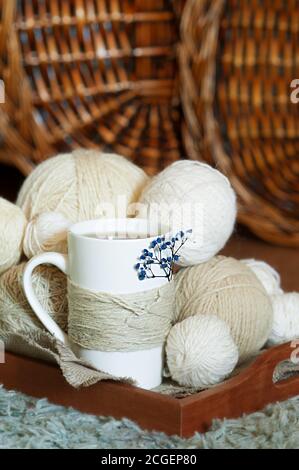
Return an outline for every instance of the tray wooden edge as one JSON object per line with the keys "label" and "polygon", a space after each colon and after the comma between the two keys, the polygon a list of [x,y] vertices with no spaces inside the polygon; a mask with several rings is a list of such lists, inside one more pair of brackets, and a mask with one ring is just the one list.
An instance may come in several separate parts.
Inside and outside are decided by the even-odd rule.
{"label": "tray wooden edge", "polygon": [[251,365],[236,376],[213,388],[185,398],[176,398],[151,391],[144,390],[127,384],[109,381],[105,381],[90,387],[77,390],[68,385],[57,366],[11,353],[6,353],[6,364],[0,364],[0,381],[8,390],[15,390],[36,398],[42,398],[47,397],[49,401],[55,404],[74,408],[85,413],[107,416],[112,416],[117,419],[126,418],[131,419],[147,430],[163,431],[167,434],[188,437],[197,432],[206,432],[214,419],[237,418],[245,414],[261,410],[268,404],[282,401],[299,394],[299,375],[275,384],[273,382],[273,373],[277,364],[290,358],[294,348],[290,342],[268,350],[260,355]]}
{"label": "tray wooden edge", "polygon": [[197,431],[206,432],[214,419],[221,419],[238,418],[245,414],[251,413],[262,410],[266,405],[286,400],[299,394],[299,374],[285,380],[273,384],[273,374],[277,365],[283,361],[291,359],[291,355],[294,351],[294,347],[292,341],[284,344],[271,348],[261,354],[252,364],[237,375],[221,384],[198,394],[187,397],[180,402],[181,408],[181,430],[180,435],[187,437],[192,435]]}
{"label": "tray wooden edge", "polygon": [[75,389],[66,382],[58,366],[7,352],[5,356],[5,364],[0,364],[0,381],[6,389],[20,392],[35,398],[47,398],[51,403],[73,408],[85,413],[113,417],[117,419],[127,418],[133,420],[143,428],[150,430],[162,431],[168,434],[180,434],[180,409],[177,399],[120,382],[104,381],[86,388]]}

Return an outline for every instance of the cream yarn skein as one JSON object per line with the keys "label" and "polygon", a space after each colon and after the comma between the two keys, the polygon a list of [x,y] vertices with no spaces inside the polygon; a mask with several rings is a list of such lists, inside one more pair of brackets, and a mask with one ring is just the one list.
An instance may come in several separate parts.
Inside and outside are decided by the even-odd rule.
{"label": "cream yarn skein", "polygon": [[273,323],[271,332],[268,341],[268,346],[272,346],[288,342],[295,339],[299,339],[299,293],[294,292],[285,294],[281,287],[281,282],[279,273],[272,267],[265,262],[252,259],[243,260],[241,261],[251,268],[263,285],[270,296],[273,309]]}
{"label": "cream yarn skein", "polygon": [[[223,174],[204,163],[186,160],[182,160],[171,165],[154,178],[145,188],[141,195],[139,202],[147,205],[149,218],[153,221],[157,220],[163,223],[170,222],[170,226],[175,231],[193,228],[193,234],[180,251],[179,265],[186,266],[195,265],[207,261],[220,251],[224,246],[232,233],[235,223],[237,210],[236,205],[236,195],[229,181]],[[143,211],[139,216],[144,217]]]}
{"label": "cream yarn skein", "polygon": [[[46,331],[31,308],[23,292],[22,281],[23,274],[26,263],[23,263],[17,266],[13,266],[0,277],[0,338],[4,339],[6,348],[11,351],[20,354],[28,355],[32,357],[48,360],[53,360],[50,355],[40,352],[39,350],[28,345],[26,341],[14,341],[14,335],[19,334],[35,340],[39,343],[39,337]],[[43,307],[59,325],[67,333],[68,310],[67,295],[67,278],[58,268],[43,265],[35,268],[32,279],[34,289],[40,302]]]}
{"label": "cream yarn skein", "polygon": [[[15,266],[10,269],[0,277],[0,321],[11,325],[11,332],[21,332],[30,334],[36,329],[43,329],[43,326],[31,308],[24,294],[22,284],[23,273],[27,263],[22,263],[17,266]],[[68,311],[67,296],[67,278],[59,269],[52,266],[41,265],[34,270],[32,280],[34,289],[38,299],[44,308],[65,332],[67,329]]]}
{"label": "cream yarn skein", "polygon": [[201,314],[215,314],[229,325],[232,337],[238,348],[240,361],[241,362],[254,355],[266,343],[272,327],[273,315],[271,301],[263,286],[251,270],[244,263],[229,257],[218,256],[207,262],[200,265],[181,270],[175,277],[176,291],[177,321],[181,321],[189,317]]}
{"label": "cream yarn skein", "polygon": [[203,389],[221,382],[233,371],[238,361],[238,349],[232,338],[228,325],[218,317],[213,315],[199,315],[187,318],[181,322],[176,324],[171,330],[168,337],[166,346],[167,362],[171,377],[181,385]]}
{"label": "cream yarn skein", "polygon": [[38,254],[45,252],[56,251],[62,253],[67,253],[67,231],[71,224],[62,214],[53,212],[46,212],[30,221],[26,228],[23,245],[24,252],[28,259]]}
{"label": "cream yarn skein", "polygon": [[4,199],[0,198],[0,275],[19,261],[22,253],[22,243],[25,229],[27,222],[25,216],[20,208],[9,202]]}
{"label": "cream yarn skein", "polygon": [[249,267],[255,274],[263,285],[268,294],[271,295],[281,294],[284,292],[281,288],[281,282],[279,273],[271,266],[264,261],[260,261],[253,259],[245,259],[241,261]]}
{"label": "cream yarn skein", "polygon": [[273,314],[274,316],[272,329],[269,337],[268,344],[270,346],[276,345],[290,341],[294,339],[299,339],[299,293],[292,292],[294,293],[289,293],[272,296]]}
{"label": "cream yarn skein", "polygon": [[[68,222],[74,223],[107,215],[111,217],[117,216],[114,212],[118,201],[118,197],[122,197],[127,205],[138,200],[140,194],[148,179],[144,171],[123,157],[113,154],[107,154],[94,150],[87,150],[81,149],[69,154],[62,154],[48,160],[39,165],[29,176],[24,183],[16,203],[24,212],[27,218],[31,223],[26,233],[24,250],[28,256],[38,254],[41,248],[45,250],[49,249],[57,251],[61,250],[61,242],[65,241],[65,230]],[[43,216],[44,213],[54,213],[60,214],[54,223],[54,231],[49,227],[48,223],[52,216]],[[108,204],[111,213],[106,213]],[[47,237],[47,225],[50,230]],[[58,246],[54,244],[56,238]]]}

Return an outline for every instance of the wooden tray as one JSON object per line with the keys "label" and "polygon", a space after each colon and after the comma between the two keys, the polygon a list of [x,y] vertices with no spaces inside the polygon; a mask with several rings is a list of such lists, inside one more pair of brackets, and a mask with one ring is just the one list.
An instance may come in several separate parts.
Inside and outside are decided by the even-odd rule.
{"label": "wooden tray", "polygon": [[214,418],[236,418],[245,413],[249,413],[260,410],[266,405],[273,402],[282,401],[299,394],[299,375],[275,384],[272,379],[275,368],[281,361],[290,359],[291,354],[294,350],[289,343],[268,350],[264,353],[249,367],[237,376],[214,388],[185,398],[175,398],[123,384],[107,381],[85,389],[75,390],[66,383],[58,368],[49,364],[7,353],[5,364],[0,364],[0,382],[8,389],[16,390],[37,398],[47,397],[50,402],[61,405],[69,406],[86,413],[107,416],[112,416],[117,419],[125,417],[133,420],[145,429],[160,431],[185,437],[191,436],[197,431],[206,432]]}

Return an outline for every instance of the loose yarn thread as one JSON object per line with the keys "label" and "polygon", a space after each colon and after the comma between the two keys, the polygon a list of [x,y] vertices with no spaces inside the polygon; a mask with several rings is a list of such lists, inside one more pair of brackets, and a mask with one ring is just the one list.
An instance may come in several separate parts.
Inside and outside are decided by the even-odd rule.
{"label": "loose yarn thread", "polygon": [[154,348],[163,344],[172,325],[175,307],[174,282],[169,283],[159,288],[138,293],[122,295],[114,295],[102,292],[95,292],[81,287],[69,280],[68,285],[69,309],[69,323],[68,332],[71,340],[82,347],[93,350],[110,351],[134,351]]}

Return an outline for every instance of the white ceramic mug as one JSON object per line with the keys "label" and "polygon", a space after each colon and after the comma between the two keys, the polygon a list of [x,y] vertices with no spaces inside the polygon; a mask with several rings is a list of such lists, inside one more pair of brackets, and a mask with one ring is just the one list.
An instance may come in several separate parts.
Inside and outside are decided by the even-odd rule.
{"label": "white ceramic mug", "polygon": [[[151,349],[131,352],[108,352],[96,350],[88,350],[72,343],[68,337],[43,308],[38,300],[33,288],[32,279],[33,269],[42,264],[51,264],[59,268],[69,277],[71,281],[83,288],[99,292],[107,292],[115,294],[127,294],[157,288],[168,282],[166,277],[139,280],[134,267],[143,250],[148,248],[151,242],[162,233],[152,232],[146,219],[104,219],[79,223],[70,228],[68,236],[68,256],[57,253],[45,253],[35,257],[28,263],[24,271],[23,282],[24,291],[29,303],[39,319],[48,331],[58,339],[71,347],[77,356],[90,362],[95,368],[119,377],[132,377],[140,387],[150,389],[159,385],[162,381],[163,361],[163,347],[159,346]],[[114,235],[123,234],[124,239],[113,239]],[[88,235],[94,233],[105,238],[93,238]]]}

